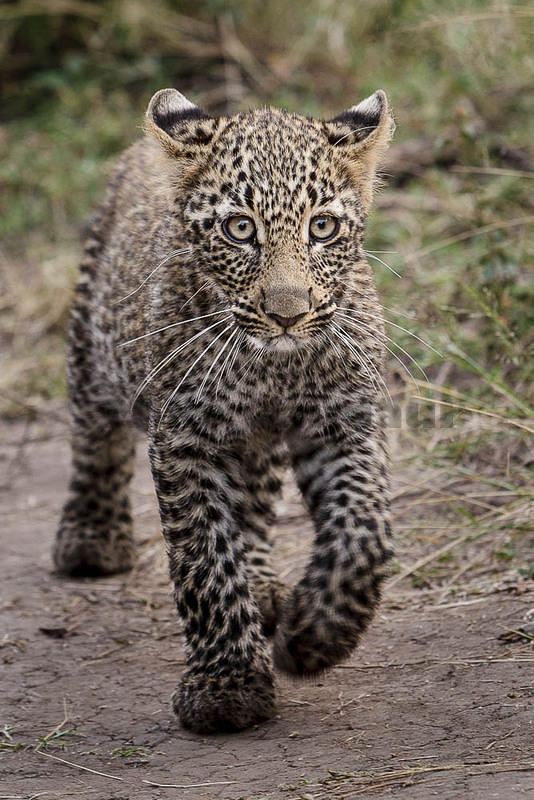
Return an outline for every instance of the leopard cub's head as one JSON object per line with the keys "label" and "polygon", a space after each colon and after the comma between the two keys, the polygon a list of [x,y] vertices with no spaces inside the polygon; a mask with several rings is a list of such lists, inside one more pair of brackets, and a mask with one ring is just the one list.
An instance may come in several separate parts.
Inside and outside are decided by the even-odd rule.
{"label": "leopard cub's head", "polygon": [[185,242],[192,247],[192,262],[221,292],[230,305],[236,321],[257,345],[276,350],[290,350],[323,335],[340,300],[355,288],[364,291],[372,280],[362,250],[363,224],[372,199],[376,169],[394,128],[385,92],[379,91],[330,121],[319,121],[272,109],[260,109],[230,117],[212,118],[173,89],[164,89],[152,98],[146,116],[146,130],[155,136],[164,151],[172,204]]}

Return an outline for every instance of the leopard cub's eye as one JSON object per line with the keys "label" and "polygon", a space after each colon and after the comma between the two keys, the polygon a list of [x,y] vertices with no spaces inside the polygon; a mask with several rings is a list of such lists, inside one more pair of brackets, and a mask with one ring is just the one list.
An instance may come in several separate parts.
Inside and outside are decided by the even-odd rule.
{"label": "leopard cub's eye", "polygon": [[241,243],[250,241],[254,238],[256,231],[256,227],[252,219],[243,215],[234,215],[223,221],[222,228],[224,233],[230,240]]}
{"label": "leopard cub's eye", "polygon": [[324,241],[331,239],[337,232],[339,228],[339,221],[334,217],[327,214],[326,214],[313,217],[310,223],[309,230],[311,236],[314,240]]}

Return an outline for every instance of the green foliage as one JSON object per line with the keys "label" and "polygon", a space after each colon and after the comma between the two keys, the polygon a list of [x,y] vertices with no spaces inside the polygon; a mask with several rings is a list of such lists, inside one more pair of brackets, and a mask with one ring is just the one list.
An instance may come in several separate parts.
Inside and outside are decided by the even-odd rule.
{"label": "green foliage", "polygon": [[66,747],[66,743],[64,740],[64,736],[76,735],[75,729],[70,729],[68,730],[60,730],[54,731],[52,735],[38,737],[39,744],[38,746],[41,750],[54,749],[64,750]]}
{"label": "green foliage", "polygon": [[514,557],[516,553],[515,548],[511,547],[509,543],[505,543],[499,550],[494,550],[494,556],[498,559],[505,561],[511,561]]}
{"label": "green foliage", "polygon": [[142,746],[124,745],[126,746],[114,748],[111,753],[111,758],[120,758],[127,759],[136,766],[140,766],[148,764],[149,762],[148,754],[146,748]]}

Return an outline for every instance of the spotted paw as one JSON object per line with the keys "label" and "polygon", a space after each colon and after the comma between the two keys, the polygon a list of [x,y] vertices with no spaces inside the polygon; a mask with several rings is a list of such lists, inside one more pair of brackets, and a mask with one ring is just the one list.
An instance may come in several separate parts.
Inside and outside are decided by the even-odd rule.
{"label": "spotted paw", "polygon": [[114,535],[108,534],[104,536],[101,531],[88,528],[76,529],[61,527],[57,536],[53,551],[53,558],[56,569],[61,573],[72,576],[93,576],[124,572],[132,568],[135,560],[135,551],[132,537],[130,531],[119,531]]}
{"label": "spotted paw", "polygon": [[277,629],[273,649],[273,658],[275,666],[279,669],[290,674],[299,675],[308,675],[323,671],[331,667],[349,657],[357,642],[357,637],[352,636],[350,629],[330,625],[327,632],[326,626],[318,625],[314,628],[310,625],[294,633],[282,627]]}
{"label": "spotted paw", "polygon": [[283,619],[276,632],[273,649],[273,659],[276,667],[288,673],[305,675],[323,671],[348,658],[356,646],[363,631],[372,617],[373,608],[346,602],[338,610],[320,604],[312,597],[308,597],[306,590],[298,586],[286,606]]}
{"label": "spotted paw", "polygon": [[231,732],[241,730],[272,717],[276,711],[273,678],[270,670],[237,675],[213,677],[201,674],[195,675],[186,673],[172,698],[174,710],[178,715],[183,726],[197,733]]}

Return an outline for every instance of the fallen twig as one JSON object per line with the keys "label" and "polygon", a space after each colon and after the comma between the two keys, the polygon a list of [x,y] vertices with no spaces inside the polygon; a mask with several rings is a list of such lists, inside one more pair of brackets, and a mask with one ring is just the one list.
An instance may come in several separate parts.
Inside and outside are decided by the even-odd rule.
{"label": "fallen twig", "polygon": [[492,657],[469,657],[453,659],[422,659],[413,661],[397,662],[391,662],[355,665],[349,664],[342,664],[332,668],[336,670],[340,669],[364,671],[366,670],[404,668],[414,666],[436,667],[448,665],[465,666],[484,664],[511,663],[530,663],[534,662],[534,657],[504,657],[500,656]]}
{"label": "fallen twig", "polygon": [[66,698],[63,698],[63,702],[64,716],[62,721],[51,731],[44,737],[41,738],[38,746],[34,749],[34,753],[47,757],[65,764],[94,774],[120,781],[125,779],[98,771],[93,769],[67,760],[53,754],[44,752],[41,748],[54,736],[60,732],[63,727],[69,720],[67,704]]}
{"label": "fallen twig", "polygon": [[52,759],[73,767],[104,777],[123,782],[124,780],[123,778],[106,773],[101,772],[93,769],[67,760],[60,757],[43,751],[37,748],[33,751],[38,754]]}
{"label": "fallen twig", "polygon": [[[369,791],[390,786],[394,784],[411,780],[420,775],[427,775],[433,773],[449,771],[467,771],[467,775],[478,775],[495,772],[529,771],[534,769],[534,760],[527,761],[505,762],[489,762],[477,764],[463,763],[426,766],[418,766],[359,776],[354,774],[346,773],[337,777],[347,781],[346,788],[340,794],[340,787],[336,787],[336,797],[344,796],[349,797]],[[322,781],[329,794],[316,795],[316,800],[326,796],[330,797],[331,786],[336,780],[336,774],[332,774],[332,778]]]}
{"label": "fallen twig", "polygon": [[197,788],[221,785],[229,785],[237,783],[237,781],[218,781],[201,783],[191,784],[168,784],[158,783],[147,779],[143,779],[142,782],[151,786],[159,788],[180,788],[184,789],[193,788]]}
{"label": "fallen twig", "polygon": [[98,662],[103,659],[113,654],[124,650],[124,645],[114,648],[109,649],[102,653],[98,656],[92,659],[84,661],[83,664],[85,666],[91,665]]}
{"label": "fallen twig", "polygon": [[63,701],[63,706],[64,716],[62,721],[51,731],[45,736],[41,738],[39,745],[35,749],[35,751],[39,751],[41,747],[45,744],[54,736],[60,732],[64,725],[66,725],[69,720],[67,704],[66,698],[64,696]]}

